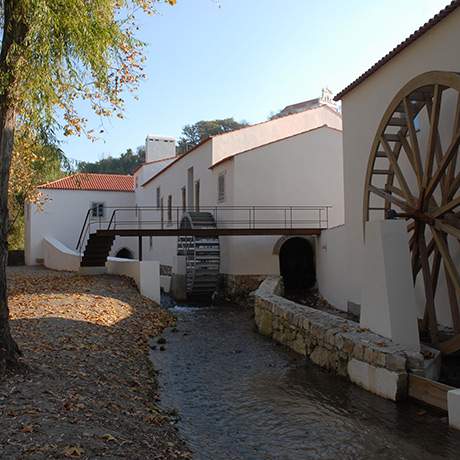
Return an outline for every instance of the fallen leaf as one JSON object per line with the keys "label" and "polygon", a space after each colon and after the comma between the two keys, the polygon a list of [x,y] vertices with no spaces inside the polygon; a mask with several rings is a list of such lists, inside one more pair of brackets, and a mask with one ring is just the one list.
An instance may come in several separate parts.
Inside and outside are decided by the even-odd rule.
{"label": "fallen leaf", "polygon": [[84,453],[83,449],[77,446],[69,446],[65,448],[63,452],[65,457],[75,458],[82,457],[80,456]]}

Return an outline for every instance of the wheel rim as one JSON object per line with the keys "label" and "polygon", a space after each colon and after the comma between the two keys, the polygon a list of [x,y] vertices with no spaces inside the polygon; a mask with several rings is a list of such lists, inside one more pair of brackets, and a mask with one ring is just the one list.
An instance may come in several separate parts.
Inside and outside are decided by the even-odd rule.
{"label": "wheel rim", "polygon": [[[460,275],[456,265],[460,235],[460,178],[459,165],[457,160],[460,142],[460,75],[452,72],[428,72],[415,78],[399,91],[384,114],[373,143],[366,174],[364,202],[364,222],[378,218],[398,218],[407,219],[412,263],[412,274],[415,284],[419,279],[423,286],[425,306],[423,320],[419,322],[421,331],[434,344],[447,353],[460,350],[460,316],[458,302],[460,291]],[[439,290],[440,278],[446,287],[451,319],[455,335],[446,339],[438,328],[436,301],[440,297]]]}

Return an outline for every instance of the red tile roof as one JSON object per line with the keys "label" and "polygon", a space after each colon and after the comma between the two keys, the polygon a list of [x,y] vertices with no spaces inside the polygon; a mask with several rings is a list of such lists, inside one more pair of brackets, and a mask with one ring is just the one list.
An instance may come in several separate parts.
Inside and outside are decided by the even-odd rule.
{"label": "red tile roof", "polygon": [[359,85],[366,79],[374,73],[394,57],[408,46],[415,41],[454,11],[460,6],[460,0],[454,0],[427,22],[414,32],[405,40],[398,45],[370,68],[335,96],[333,100],[337,101],[341,99],[349,92]]}
{"label": "red tile roof", "polygon": [[129,175],[104,174],[86,173],[78,173],[76,174],[59,179],[40,186],[37,188],[44,189],[79,190],[94,191],[134,192],[134,177]]}

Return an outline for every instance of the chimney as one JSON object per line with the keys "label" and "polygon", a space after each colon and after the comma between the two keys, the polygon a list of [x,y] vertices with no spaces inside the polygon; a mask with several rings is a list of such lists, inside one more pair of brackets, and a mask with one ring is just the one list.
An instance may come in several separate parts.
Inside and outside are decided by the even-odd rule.
{"label": "chimney", "polygon": [[176,147],[175,138],[155,135],[148,135],[146,138],[146,144],[145,148],[146,156],[145,161],[148,162],[156,161],[173,157],[176,155]]}

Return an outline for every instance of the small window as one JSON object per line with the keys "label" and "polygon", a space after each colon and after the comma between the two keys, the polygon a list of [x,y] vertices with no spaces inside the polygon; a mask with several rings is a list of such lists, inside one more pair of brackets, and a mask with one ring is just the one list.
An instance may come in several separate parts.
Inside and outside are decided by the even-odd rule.
{"label": "small window", "polygon": [[225,172],[218,175],[218,201],[221,202],[225,201]]}
{"label": "small window", "polygon": [[181,188],[182,204],[182,210],[185,214],[186,210],[186,204],[187,206],[186,197],[186,188],[185,186]]}
{"label": "small window", "polygon": [[160,200],[161,194],[160,187],[157,187],[156,192],[156,204],[157,208],[160,208],[161,204]]}
{"label": "small window", "polygon": [[91,213],[92,217],[97,217],[99,218],[104,217],[104,203],[97,202],[93,202],[91,205]]}
{"label": "small window", "polygon": [[195,184],[195,192],[194,190],[195,198],[195,211],[198,212],[199,212],[200,208],[200,181],[196,181]]}
{"label": "small window", "polygon": [[169,195],[168,198],[167,218],[168,222],[171,223],[172,221],[172,195]]}

